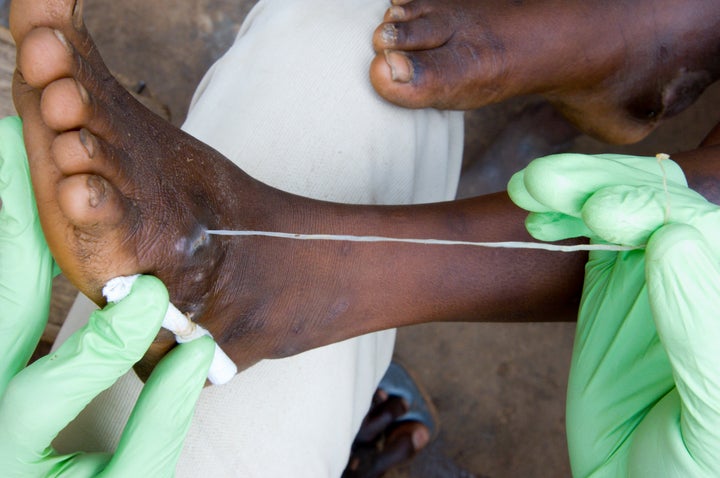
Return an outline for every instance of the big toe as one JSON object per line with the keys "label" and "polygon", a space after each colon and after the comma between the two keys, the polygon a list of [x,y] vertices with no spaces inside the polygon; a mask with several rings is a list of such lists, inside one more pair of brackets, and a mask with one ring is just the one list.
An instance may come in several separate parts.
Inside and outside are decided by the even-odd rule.
{"label": "big toe", "polygon": [[12,0],[9,19],[10,29],[16,43],[20,45],[28,33],[33,29],[39,27],[47,27],[56,28],[71,25],[78,27],[82,24],[82,0]]}
{"label": "big toe", "polygon": [[376,56],[371,64],[370,71],[370,78],[374,88],[385,99],[400,106],[411,108],[421,108],[429,105],[432,100],[417,84],[416,69],[414,63],[408,55],[402,52],[393,50],[387,50]]}
{"label": "big toe", "polygon": [[[431,108],[460,110],[473,108],[477,95],[466,90],[472,87],[468,80],[478,77],[471,71],[472,65],[458,60],[452,54],[449,58],[444,48],[423,51],[411,52],[395,50],[387,50],[376,56],[371,64],[370,71],[371,82],[378,93],[387,100],[397,105],[409,108]],[[487,102],[493,100],[488,96]]]}

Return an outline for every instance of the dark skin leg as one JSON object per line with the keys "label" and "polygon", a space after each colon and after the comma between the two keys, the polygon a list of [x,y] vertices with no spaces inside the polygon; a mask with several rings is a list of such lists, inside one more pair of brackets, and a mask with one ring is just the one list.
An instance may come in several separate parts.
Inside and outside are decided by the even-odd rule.
{"label": "dark skin leg", "polygon": [[714,127],[710,132],[703,140],[700,147],[705,147],[720,144],[720,123]]}
{"label": "dark skin leg", "polygon": [[[695,150],[673,155],[672,158],[681,165],[688,181],[689,187],[700,193],[707,199],[716,204],[720,204],[720,137],[706,139],[701,147]],[[715,129],[717,132],[720,124]]]}
{"label": "dark skin leg", "polygon": [[[139,272],[157,275],[165,282],[176,305],[208,328],[241,369],[265,357],[281,357],[376,330],[422,322],[450,320],[537,320],[541,310],[549,321],[572,316],[579,292],[584,255],[471,248],[291,241],[281,239],[204,237],[202,228],[249,229],[310,233],[371,234],[404,237],[431,237],[488,241],[530,239],[522,226],[524,213],[512,205],[505,194],[490,195],[479,200],[411,207],[357,207],[319,202],[282,193],[253,180],[218,153],[140,107],[110,76],[86,31],[73,1],[28,1],[12,4],[11,28],[19,48],[14,91],[15,103],[24,121],[26,141],[41,220],[52,252],[70,280],[95,301],[102,304],[101,287],[111,277]],[[161,334],[140,371],[142,375],[173,344],[172,338]]]}
{"label": "dark skin leg", "polygon": [[707,86],[720,76],[720,4],[712,0],[677,2],[670,0],[628,0],[615,2],[564,0],[535,0],[516,2],[449,0],[392,0],[392,4],[373,38],[376,55],[369,73],[375,89],[388,101],[411,108],[472,109],[519,95],[542,94],[583,131],[609,142],[625,143],[638,141],[652,131],[662,119],[678,113],[691,104]]}
{"label": "dark skin leg", "polygon": [[[40,215],[51,250],[70,280],[98,303],[102,303],[101,286],[112,277],[140,272],[158,275],[167,285],[174,303],[208,328],[241,369],[263,358],[282,357],[373,331],[431,321],[492,321],[573,320],[580,293],[585,255],[538,251],[394,244],[367,244],[258,238],[202,237],[202,228],[240,229],[487,241],[532,240],[523,227],[525,212],[514,206],[504,192],[463,201],[413,206],[352,206],[315,201],[283,193],[253,180],[217,152],[185,134],[140,106],[109,75],[70,0],[17,1],[12,4],[11,27],[19,47],[14,92],[16,105],[24,121],[27,148]],[[691,183],[715,201],[720,200],[716,187],[718,151],[707,148],[676,157],[686,168]],[[148,367],[173,344],[172,338],[161,334],[144,365]],[[67,48],[54,29],[63,34]]]}

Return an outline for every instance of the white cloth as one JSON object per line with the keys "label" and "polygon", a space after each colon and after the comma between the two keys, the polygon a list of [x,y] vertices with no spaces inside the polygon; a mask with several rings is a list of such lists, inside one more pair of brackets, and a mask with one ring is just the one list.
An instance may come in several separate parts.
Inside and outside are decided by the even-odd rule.
{"label": "white cloth", "polygon": [[[339,202],[396,204],[439,201],[453,199],[460,171],[463,136],[462,113],[399,109],[385,102],[374,92],[367,77],[372,56],[371,36],[388,6],[387,0],[261,0],[245,21],[234,45],[210,70],[196,92],[184,130],[219,150],[255,178],[284,190],[306,196]],[[395,333],[388,331],[359,337],[282,360],[264,361],[245,371],[227,385],[204,389],[177,468],[177,476],[310,478],[339,477],[347,462],[350,445],[370,404],[371,397],[391,358]],[[87,410],[61,434],[55,444],[62,450],[113,450],[141,385],[132,372],[93,402]],[[88,314],[87,299],[78,301],[60,335],[65,338]]]}

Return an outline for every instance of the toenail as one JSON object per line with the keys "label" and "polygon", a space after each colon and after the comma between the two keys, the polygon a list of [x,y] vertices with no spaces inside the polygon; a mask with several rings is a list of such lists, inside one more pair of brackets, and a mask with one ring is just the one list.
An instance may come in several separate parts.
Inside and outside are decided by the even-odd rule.
{"label": "toenail", "polygon": [[22,72],[17,68],[16,67],[14,74],[14,80],[18,82],[23,85],[27,85],[27,81],[26,81]]}
{"label": "toenail", "polygon": [[404,83],[408,83],[413,80],[414,73],[412,64],[407,56],[399,52],[390,50],[385,50],[385,59],[391,70],[391,77],[393,81]]}
{"label": "toenail", "polygon": [[405,10],[404,8],[400,6],[395,5],[391,7],[390,7],[387,12],[387,17],[393,20],[403,20],[405,17]]}
{"label": "toenail", "polygon": [[53,30],[54,35],[63,46],[67,52],[72,53],[72,49],[65,36],[61,31],[57,30]]}
{"label": "toenail", "polygon": [[72,20],[73,26],[77,29],[83,28],[83,0],[76,0],[73,9],[72,16]]}
{"label": "toenail", "polygon": [[88,202],[90,207],[94,208],[101,204],[105,197],[106,190],[104,181],[96,176],[90,176],[87,181],[88,189]]}
{"label": "toenail", "polygon": [[396,26],[392,23],[388,23],[383,26],[382,31],[382,38],[383,42],[389,45],[393,45],[397,42],[398,36],[398,31]]}
{"label": "toenail", "polygon": [[90,104],[90,97],[86,89],[77,81],[75,81],[81,100],[84,104]]}
{"label": "toenail", "polygon": [[425,447],[428,443],[430,439],[429,431],[425,426],[421,426],[412,432],[412,438],[413,448],[417,451]]}
{"label": "toenail", "polygon": [[83,128],[79,132],[79,138],[82,145],[85,149],[89,158],[94,158],[95,143],[94,138],[90,132],[87,129]]}

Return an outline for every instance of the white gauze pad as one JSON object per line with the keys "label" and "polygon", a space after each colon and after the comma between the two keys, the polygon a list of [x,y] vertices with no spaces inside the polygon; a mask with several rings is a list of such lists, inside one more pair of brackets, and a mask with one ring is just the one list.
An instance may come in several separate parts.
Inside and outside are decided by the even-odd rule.
{"label": "white gauze pad", "polygon": [[[212,337],[208,331],[191,320],[170,302],[167,311],[162,323],[162,327],[172,332],[178,343],[185,343],[206,335]],[[229,382],[237,373],[237,367],[216,343],[214,356],[208,372],[208,380],[215,385],[220,385]],[[133,284],[139,275],[117,277],[108,281],[103,290],[103,294],[109,302],[118,302],[129,294]]]}

